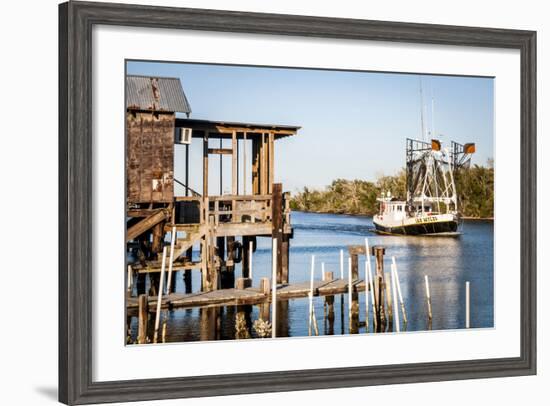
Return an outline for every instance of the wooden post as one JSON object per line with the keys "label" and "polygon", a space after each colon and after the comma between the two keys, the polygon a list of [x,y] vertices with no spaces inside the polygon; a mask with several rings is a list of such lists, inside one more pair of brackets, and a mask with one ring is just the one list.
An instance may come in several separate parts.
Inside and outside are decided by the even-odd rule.
{"label": "wooden post", "polygon": [[166,253],[166,248],[164,245],[163,250],[162,257],[161,272],[159,285],[157,299],[157,303],[154,335],[154,342],[157,342],[159,326],[160,326],[160,316],[162,301],[163,290],[165,273]]}
{"label": "wooden post", "polygon": [[238,159],[237,148],[238,150],[237,141],[237,135],[236,131],[232,131],[232,152],[233,150],[232,157],[232,195],[238,195]]}
{"label": "wooden post", "polygon": [[[219,154],[219,158],[220,162],[219,161],[220,166],[219,173],[219,195],[222,196],[223,194],[223,154]],[[223,148],[223,145],[221,135],[220,137],[220,150],[224,149]]]}
{"label": "wooden post", "polygon": [[384,285],[384,261],[385,248],[381,246],[372,246],[372,252],[375,257],[376,267],[375,292],[375,301],[377,309],[376,310],[378,321],[377,319],[378,329],[384,329],[386,322],[385,308]]}
{"label": "wooden post", "polygon": [[274,161],[274,133],[270,131],[269,135],[268,142],[269,149],[268,147],[268,158],[269,164],[268,171],[269,169],[268,186],[268,193],[272,193],[273,191],[275,177],[274,174],[274,166],[275,168]]}
{"label": "wooden post", "polygon": [[189,196],[189,144],[185,144],[185,197]]}
{"label": "wooden post", "polygon": [[[272,238],[282,242],[283,232],[283,217],[282,184],[277,183],[272,185],[272,204],[271,202],[272,210]],[[283,280],[282,269],[282,244],[278,244],[276,255],[277,255],[277,282],[281,284]]]}
{"label": "wooden post", "polygon": [[431,322],[432,319],[432,309],[430,291],[429,280],[428,275],[425,275],[425,281],[426,295],[428,310],[428,317]]}
{"label": "wooden post", "polygon": [[263,277],[265,278],[261,278],[260,282],[260,286],[259,288],[262,293],[267,296],[269,295],[271,289],[270,284],[270,280],[271,279]]}
{"label": "wooden post", "polygon": [[171,287],[172,281],[172,274],[173,268],[174,254],[175,242],[177,238],[176,229],[175,225],[173,228],[172,226],[171,237],[170,253],[169,260],[169,267],[167,285],[167,292],[169,295],[172,291],[172,285]]}
{"label": "wooden post", "polygon": [[355,279],[353,280],[358,279],[359,275],[358,266],[358,254],[354,253],[350,253],[352,268],[352,278]]}
{"label": "wooden post", "polygon": [[276,256],[277,248],[277,240],[273,238],[272,247],[272,338],[276,338],[276,327],[277,323],[276,312],[276,304],[277,282],[277,254]]}
{"label": "wooden post", "polygon": [[206,291],[208,288],[208,269],[207,265],[208,247],[207,240],[208,242],[208,236],[202,237],[200,242],[201,250],[201,291]]}
{"label": "wooden post", "polygon": [[216,246],[214,242],[214,235],[211,231],[209,234],[209,252],[208,261],[210,289],[208,290],[218,290],[220,287],[219,283],[220,281],[219,274],[219,270],[216,266],[215,256]]}
{"label": "wooden post", "polygon": [[[217,236],[215,242],[216,240],[216,246],[213,253],[213,262],[212,269],[215,275],[215,279],[218,281],[215,284],[216,288],[219,289],[223,288],[223,280],[222,271],[224,270],[225,262],[225,237],[221,236]],[[216,266],[216,256],[218,261],[219,266]]]}
{"label": "wooden post", "polygon": [[208,170],[208,163],[209,158],[208,151],[209,136],[208,132],[205,132],[203,140],[203,192],[202,194],[204,199],[208,196],[208,175],[209,177]]}
{"label": "wooden post", "polygon": [[465,326],[468,330],[470,327],[470,282],[468,281],[466,282],[465,301]]}
{"label": "wooden post", "polygon": [[[325,326],[325,334],[332,335],[334,334],[334,321],[335,317],[334,308],[334,296],[325,296],[325,305],[327,309],[327,316],[326,316],[328,323],[328,332]],[[334,280],[334,273],[330,271],[325,271],[323,277],[323,281],[329,282]]]}
{"label": "wooden post", "polygon": [[282,240],[281,248],[282,254],[281,253],[282,265],[282,283],[287,284],[289,283],[289,251],[290,247],[288,234],[282,233]]}
{"label": "wooden post", "polygon": [[248,266],[249,276],[247,276],[251,279],[253,279],[253,241],[251,238],[248,243],[249,248],[248,249]]}
{"label": "wooden post", "polygon": [[354,292],[353,281],[353,261],[350,255],[348,259],[348,294],[349,316],[349,333],[354,334],[358,332],[358,307],[357,296]]}
{"label": "wooden post", "polygon": [[260,152],[259,150],[260,158],[259,168],[260,180],[260,194],[264,195],[267,194],[267,168],[266,161],[267,163],[266,153],[267,147],[266,138],[266,134],[262,133],[261,137]]}
{"label": "wooden post", "polygon": [[251,167],[252,175],[252,194],[255,195],[261,194],[260,189],[260,163],[261,159],[260,152],[261,138],[256,137],[252,139],[252,169]]}
{"label": "wooden post", "polygon": [[236,283],[236,289],[243,290],[252,286],[252,280],[249,278],[237,278]]}
{"label": "wooden post", "polygon": [[396,286],[403,317],[403,321],[405,325],[408,323],[402,292],[401,291],[399,278],[395,257],[392,257],[392,262],[393,268],[392,268],[396,281]]}
{"label": "wooden post", "polygon": [[148,298],[146,294],[140,294],[138,301],[138,344],[146,344],[147,340],[148,311]]}
{"label": "wooden post", "polygon": [[[268,299],[271,290],[270,282],[270,278],[262,278],[260,281],[260,290]],[[266,300],[260,304],[260,318],[265,321],[269,320],[269,304],[268,300]]]}
{"label": "wooden post", "polygon": [[247,195],[247,147],[246,143],[247,139],[247,132],[244,132],[243,137],[243,189],[243,195]]}
{"label": "wooden post", "polygon": [[233,288],[235,281],[234,265],[235,249],[235,236],[226,237],[227,250],[226,248],[227,256],[225,271],[222,274],[222,288]]}
{"label": "wooden post", "polygon": [[388,318],[389,328],[391,332],[393,322],[393,318],[394,310],[393,306],[392,293],[391,288],[392,290],[391,278],[390,273],[384,273],[384,278],[385,294],[387,302],[388,312]]}
{"label": "wooden post", "polygon": [[185,293],[192,293],[192,272],[190,269],[186,269],[183,274],[185,289]]}
{"label": "wooden post", "polygon": [[133,272],[132,267],[133,266],[129,265],[127,267],[127,290],[128,296],[131,296],[133,287]]}
{"label": "wooden post", "polygon": [[160,253],[164,240],[164,221],[161,221],[161,222],[154,226],[152,232],[153,230],[153,238],[151,250],[156,254]]}
{"label": "wooden post", "polygon": [[242,251],[241,272],[241,276],[244,277],[250,277],[249,272],[249,242],[250,240],[248,236],[243,236],[242,239]]}
{"label": "wooden post", "polygon": [[352,293],[353,285],[352,280],[353,282],[352,275],[352,260],[350,256],[348,259],[348,300],[348,304],[350,315],[350,320],[351,320],[352,300]]}

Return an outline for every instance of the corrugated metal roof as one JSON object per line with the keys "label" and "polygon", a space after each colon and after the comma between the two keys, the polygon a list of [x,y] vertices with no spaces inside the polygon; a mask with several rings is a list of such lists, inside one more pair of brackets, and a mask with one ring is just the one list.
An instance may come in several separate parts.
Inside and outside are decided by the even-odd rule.
{"label": "corrugated metal roof", "polygon": [[126,77],[126,106],[133,109],[176,112],[186,113],[187,114],[191,113],[191,108],[183,90],[179,78],[155,77],[128,75]]}

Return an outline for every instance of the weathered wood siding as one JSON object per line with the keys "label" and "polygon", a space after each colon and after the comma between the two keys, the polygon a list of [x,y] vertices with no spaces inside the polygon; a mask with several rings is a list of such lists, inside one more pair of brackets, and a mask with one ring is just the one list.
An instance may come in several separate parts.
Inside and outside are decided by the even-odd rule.
{"label": "weathered wood siding", "polygon": [[127,156],[126,160],[127,180],[127,202],[132,203],[159,202],[171,202],[173,198],[173,177],[175,113],[134,112],[130,111],[127,114]]}

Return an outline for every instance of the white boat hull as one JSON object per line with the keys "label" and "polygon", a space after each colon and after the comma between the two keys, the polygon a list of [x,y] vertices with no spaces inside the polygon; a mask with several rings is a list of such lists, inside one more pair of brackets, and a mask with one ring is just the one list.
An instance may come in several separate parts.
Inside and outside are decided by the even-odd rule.
{"label": "white boat hull", "polygon": [[378,215],[374,216],[373,221],[376,231],[383,234],[412,235],[458,235],[458,217],[454,214],[438,214],[417,216],[404,218],[400,220],[392,219],[391,216]]}

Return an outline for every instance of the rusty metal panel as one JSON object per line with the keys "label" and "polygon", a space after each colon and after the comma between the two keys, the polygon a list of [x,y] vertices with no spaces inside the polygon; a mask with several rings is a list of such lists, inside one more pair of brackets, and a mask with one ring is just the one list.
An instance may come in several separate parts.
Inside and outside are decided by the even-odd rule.
{"label": "rusty metal panel", "polygon": [[128,109],[170,112],[179,112],[188,114],[192,111],[189,103],[182,88],[180,80],[176,78],[154,77],[126,75],[126,105]]}
{"label": "rusty metal panel", "polygon": [[128,203],[169,202],[173,201],[173,175],[174,146],[173,141],[175,117],[174,113],[138,112],[127,112],[127,140],[126,167],[127,199]]}

